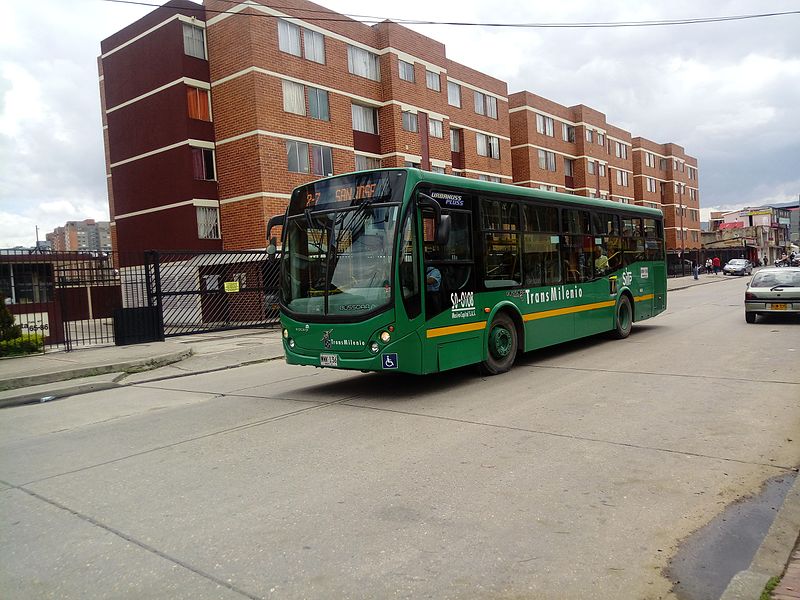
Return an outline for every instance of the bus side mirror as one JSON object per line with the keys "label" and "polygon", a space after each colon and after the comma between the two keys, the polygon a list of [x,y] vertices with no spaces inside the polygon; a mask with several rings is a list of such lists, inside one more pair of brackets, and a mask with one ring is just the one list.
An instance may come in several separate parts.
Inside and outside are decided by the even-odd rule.
{"label": "bus side mirror", "polygon": [[271,255],[271,256],[276,254],[278,250],[275,246],[276,239],[269,234],[272,233],[272,228],[278,225],[283,226],[286,216],[284,215],[275,215],[274,217],[270,217],[270,219],[267,223],[267,234],[266,236],[269,241],[269,245],[267,247],[267,254]]}
{"label": "bus side mirror", "polygon": [[435,241],[437,245],[444,246],[448,244],[451,228],[451,215],[441,215],[436,230]]}

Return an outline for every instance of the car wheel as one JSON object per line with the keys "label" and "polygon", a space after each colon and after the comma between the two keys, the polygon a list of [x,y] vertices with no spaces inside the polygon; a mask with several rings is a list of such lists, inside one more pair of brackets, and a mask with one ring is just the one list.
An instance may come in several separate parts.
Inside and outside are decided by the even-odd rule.
{"label": "car wheel", "polygon": [[752,312],[746,312],[745,314],[745,318],[746,322],[751,324],[756,322],[756,317],[757,317],[756,313]]}
{"label": "car wheel", "polygon": [[487,358],[481,364],[481,372],[490,375],[494,375],[506,372],[512,367],[518,349],[517,330],[511,318],[503,313],[499,313],[491,323],[487,341]]}

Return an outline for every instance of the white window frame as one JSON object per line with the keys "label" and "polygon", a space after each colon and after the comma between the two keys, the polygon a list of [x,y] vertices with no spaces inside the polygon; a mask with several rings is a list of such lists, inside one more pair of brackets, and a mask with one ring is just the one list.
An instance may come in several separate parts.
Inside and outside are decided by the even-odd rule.
{"label": "white window frame", "polygon": [[220,222],[219,207],[196,206],[196,216],[198,235],[198,239],[221,239],[220,228]]}
{"label": "white window frame", "polygon": [[596,171],[595,162],[595,161],[591,160],[587,161],[587,172],[590,174],[594,175]]}
{"label": "white window frame", "polygon": [[398,58],[399,74],[399,78],[402,80],[413,83],[415,82],[415,73],[414,64],[408,62]]}
{"label": "white window frame", "polygon": [[441,91],[441,81],[440,74],[434,71],[426,70],[426,88],[439,92]]}
{"label": "white window frame", "polygon": [[461,138],[459,129],[451,128],[450,131],[450,145],[452,153],[461,153]]}
{"label": "white window frame", "polygon": [[486,115],[486,95],[476,90],[474,92],[474,109],[476,114],[482,115]]}
{"label": "white window frame", "polygon": [[546,135],[550,137],[554,137],[554,122],[553,118],[542,115],[536,112],[536,117],[537,131],[538,133]]}
{"label": "white window frame", "polygon": [[461,86],[455,82],[449,81],[447,82],[448,92],[448,104],[456,107],[461,108],[462,104]]}
{"label": "white window frame", "polygon": [[283,108],[285,112],[304,116],[308,113],[306,111],[305,94],[305,85],[287,80],[281,80],[282,85],[283,103]]}
{"label": "white window frame", "polygon": [[[309,147],[311,153],[310,172],[314,175],[326,177],[334,175],[333,162],[333,153],[332,148],[324,145],[310,144]],[[320,161],[313,160],[318,152],[319,154]],[[320,169],[315,170],[316,166]]]}
{"label": "white window frame", "polygon": [[366,50],[348,44],[348,69],[349,73],[375,81],[380,81],[380,65],[379,56]]}
{"label": "white window frame", "polygon": [[278,30],[279,50],[286,53],[296,56],[302,56],[301,49],[301,35],[299,26],[284,19],[278,19]]}
{"label": "white window frame", "polygon": [[183,23],[183,32],[184,54],[205,60],[207,55],[205,44],[205,32],[204,28],[188,23]]}
{"label": "white window frame", "polygon": [[377,169],[381,168],[382,164],[381,159],[357,154],[355,156],[355,170],[358,171]]}
{"label": "white window frame", "polygon": [[409,132],[416,133],[419,131],[418,117],[417,113],[409,111],[402,111],[401,115],[402,125],[402,129]]}
{"label": "white window frame", "polygon": [[575,141],[575,127],[567,123],[562,123],[562,133],[563,141],[574,143]]}
{"label": "white window frame", "polygon": [[576,160],[564,157],[564,168],[565,176],[574,176],[574,169],[575,161]]}
{"label": "white window frame", "polygon": [[594,141],[593,138],[593,130],[586,127],[585,132],[585,140],[590,143]]}
{"label": "white window frame", "polygon": [[604,177],[606,176],[606,165],[603,163],[598,162],[598,172],[599,176]]}
{"label": "white window frame", "polygon": [[[287,160],[287,171],[295,173],[301,173],[308,174],[310,171],[310,166],[308,149],[308,145],[306,142],[302,142],[295,140],[286,140]],[[292,170],[290,156],[294,154],[299,170]]]}
{"label": "white window frame", "polygon": [[433,137],[439,138],[443,138],[443,121],[429,118],[428,122],[429,124],[429,135]]}
{"label": "white window frame", "polygon": [[538,152],[538,165],[539,169],[552,172],[556,172],[556,166],[555,153],[547,150],[539,149]]}
{"label": "white window frame", "polygon": [[498,119],[497,110],[497,100],[494,96],[486,95],[486,116],[494,119]]}
{"label": "white window frame", "polygon": [[325,45],[324,36],[322,33],[303,28],[303,35],[304,57],[308,60],[321,64],[325,64]]}
{"label": "white window frame", "polygon": [[378,117],[376,108],[351,103],[351,114],[353,130],[376,135],[378,134]]}

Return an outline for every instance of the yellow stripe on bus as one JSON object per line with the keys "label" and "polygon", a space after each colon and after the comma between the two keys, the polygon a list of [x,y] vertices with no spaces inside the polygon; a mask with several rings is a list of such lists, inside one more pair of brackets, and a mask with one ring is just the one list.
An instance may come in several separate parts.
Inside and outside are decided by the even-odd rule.
{"label": "yellow stripe on bus", "polygon": [[526,321],[534,320],[575,313],[609,307],[615,304],[614,300],[575,306],[534,313],[530,313],[523,315],[523,320]]}
{"label": "yellow stripe on bus", "polygon": [[460,333],[479,330],[485,328],[487,321],[481,321],[479,322],[469,323],[432,329],[427,330],[426,334],[427,338],[431,338]]}
{"label": "yellow stripe on bus", "polygon": [[[522,315],[523,321],[529,321],[582,312],[604,308],[612,307],[616,304],[616,300],[610,300],[601,302],[568,307],[526,314]],[[427,338],[433,338],[448,335],[480,330],[485,328],[487,321],[479,321],[481,322],[467,323],[458,325],[443,327],[427,330],[426,334]],[[654,299],[654,294],[648,294],[634,298],[635,302],[650,300]]]}

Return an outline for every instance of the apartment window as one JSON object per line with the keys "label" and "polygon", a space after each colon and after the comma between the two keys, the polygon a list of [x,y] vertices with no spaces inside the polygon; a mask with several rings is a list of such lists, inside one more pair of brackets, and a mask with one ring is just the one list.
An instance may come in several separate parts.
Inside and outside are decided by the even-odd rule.
{"label": "apartment window", "polygon": [[617,158],[627,159],[627,146],[621,142],[617,141],[615,144],[615,154]]}
{"label": "apartment window", "polygon": [[599,176],[604,177],[606,176],[606,167],[604,163],[598,163],[598,172]]}
{"label": "apartment window", "polygon": [[666,170],[667,168],[668,163],[667,159],[663,158],[662,157],[659,161],[659,166],[660,170]]}
{"label": "apartment window", "polygon": [[426,84],[427,88],[437,91],[441,91],[440,78],[440,74],[432,71],[426,70]]}
{"label": "apartment window", "polygon": [[647,152],[645,154],[645,158],[646,166],[654,168],[655,166],[655,158],[654,154]]}
{"label": "apartment window", "polygon": [[656,190],[656,183],[655,179],[648,177],[646,179],[645,177],[646,183],[646,188],[648,192],[655,192]]}
{"label": "apartment window", "polygon": [[304,55],[306,59],[322,64],[325,64],[325,56],[324,37],[321,33],[304,28],[303,31]]}
{"label": "apartment window", "polygon": [[564,123],[562,125],[563,140],[574,143],[575,141],[575,130],[574,126]]}
{"label": "apartment window", "polygon": [[447,84],[448,94],[448,103],[453,106],[461,108],[461,86],[449,80]]}
{"label": "apartment window", "polygon": [[597,137],[597,139],[598,145],[602,145],[601,146],[605,144],[605,135],[601,133],[598,132]]}
{"label": "apartment window", "polygon": [[585,128],[585,138],[587,142],[593,142],[593,130],[587,128],[586,130]]}
{"label": "apartment window", "polygon": [[443,138],[443,122],[439,120],[429,119],[429,134],[433,137],[439,138]]}
{"label": "apartment window", "polygon": [[488,116],[497,119],[497,99],[481,92],[475,91],[474,94],[474,107],[477,114]]}
{"label": "apartment window", "polygon": [[399,73],[400,79],[410,82],[415,82],[414,69],[414,65],[403,60],[399,60]]}
{"label": "apartment window", "polygon": [[304,85],[286,80],[282,80],[283,94],[283,107],[285,112],[301,115],[305,115],[306,113],[304,90]]}
{"label": "apartment window", "polygon": [[445,168],[440,166],[431,166],[431,172],[441,174],[445,174]]}
{"label": "apartment window", "polygon": [[215,180],[215,170],[214,151],[211,149],[191,147],[192,154],[193,174],[195,180]]}
{"label": "apartment window", "polygon": [[570,176],[570,177],[574,175],[574,159],[564,158],[564,166],[565,176]]}
{"label": "apartment window", "polygon": [[477,149],[477,154],[481,156],[487,156],[491,158],[499,159],[500,155],[499,138],[492,136],[488,136],[481,133],[476,133]]}
{"label": "apartment window", "polygon": [[412,132],[418,132],[418,121],[417,114],[406,111],[402,111],[402,128],[407,131]]}
{"label": "apartment window", "polygon": [[476,114],[485,115],[486,113],[486,97],[482,92],[474,91],[474,107]]}
{"label": "apartment window", "polygon": [[552,185],[540,184],[539,187],[540,190],[555,192],[557,191],[557,186]]}
{"label": "apartment window", "polygon": [[460,153],[461,151],[460,130],[456,129],[450,129],[450,138],[451,152],[456,153]]}
{"label": "apartment window", "polygon": [[189,118],[206,121],[210,121],[209,96],[208,90],[197,88],[187,86],[187,96],[188,114]]}
{"label": "apartment window", "polygon": [[616,178],[617,184],[624,187],[628,187],[628,172],[621,170],[616,170]]}
{"label": "apartment window", "polygon": [[329,176],[334,174],[332,156],[332,149],[329,147],[317,145],[311,145],[311,171],[314,175],[323,176]]}
{"label": "apartment window", "polygon": [[203,239],[220,239],[219,210],[217,207],[202,207],[198,206],[196,209],[196,216],[198,232],[198,238]]}
{"label": "apartment window", "polygon": [[556,168],[555,154],[552,152],[539,149],[538,152],[538,164],[540,169],[555,172]]}
{"label": "apartment window", "polygon": [[596,170],[594,161],[588,161],[587,164],[587,170],[589,174],[595,174]]}
{"label": "apartment window", "polygon": [[697,190],[690,188],[689,191],[690,200],[695,201],[697,198]]}
{"label": "apartment window", "polygon": [[381,159],[359,155],[355,155],[355,169],[358,171],[373,169],[377,169],[381,168]]}
{"label": "apartment window", "polygon": [[687,167],[688,174],[688,178],[691,179],[695,179],[696,175],[696,169],[695,169],[692,167]]}
{"label": "apartment window", "polygon": [[282,19],[278,19],[278,29],[279,49],[284,52],[301,57],[300,30],[299,26]]}
{"label": "apartment window", "polygon": [[328,91],[312,87],[308,87],[307,90],[310,116],[315,119],[327,121],[330,120],[328,96]]}
{"label": "apartment window", "polygon": [[497,176],[487,175],[483,174],[479,174],[478,176],[478,180],[499,183],[501,182],[501,178]]}
{"label": "apartment window", "polygon": [[354,130],[377,135],[378,131],[377,111],[376,109],[355,104],[351,104],[351,108],[353,127]]}
{"label": "apartment window", "polygon": [[420,167],[420,163],[416,163],[411,161],[404,161],[404,165],[402,165],[406,168],[414,168],[419,169]]}
{"label": "apartment window", "polygon": [[543,134],[553,137],[554,135],[554,120],[549,117],[545,117],[544,115],[536,114],[537,132]]}
{"label": "apartment window", "polygon": [[288,167],[288,172],[305,173],[309,173],[308,144],[301,142],[289,140],[286,144]]}
{"label": "apartment window", "polygon": [[204,28],[183,22],[183,31],[184,51],[187,55],[202,59],[206,59],[205,45],[204,40]]}
{"label": "apartment window", "polygon": [[363,49],[348,45],[348,69],[350,73],[376,81],[380,81],[379,57],[375,54]]}

